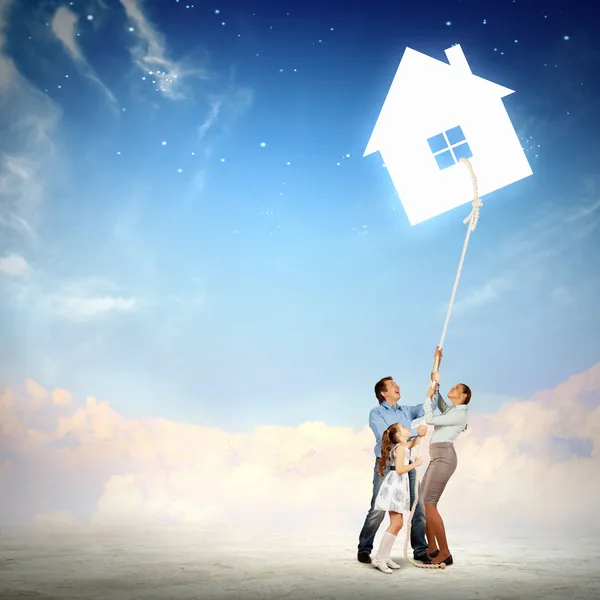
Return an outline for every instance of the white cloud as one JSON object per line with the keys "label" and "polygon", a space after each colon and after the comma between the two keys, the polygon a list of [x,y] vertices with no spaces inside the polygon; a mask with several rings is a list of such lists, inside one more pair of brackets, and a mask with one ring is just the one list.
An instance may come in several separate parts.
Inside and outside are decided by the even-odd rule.
{"label": "white cloud", "polygon": [[222,99],[217,98],[213,98],[210,104],[211,105],[209,114],[199,129],[199,139],[202,140],[206,134],[215,123],[219,115],[223,103]]}
{"label": "white cloud", "polygon": [[[460,314],[480,307],[496,300],[503,294],[513,288],[515,282],[508,276],[503,278],[499,277],[493,279],[483,284],[481,287],[472,289],[463,297],[459,293],[453,307],[453,314]],[[444,310],[447,310],[447,306],[444,306]]]}
{"label": "white cloud", "polygon": [[[482,270],[481,284],[465,287],[465,273],[469,268],[472,250],[468,249],[462,277],[453,311],[457,314],[477,309],[504,298],[510,293],[518,290],[518,298],[536,295],[555,300],[554,306],[562,307],[577,301],[572,292],[567,290],[565,285],[556,286],[556,277],[559,272],[569,273],[571,266],[568,262],[571,248],[590,236],[600,224],[600,203],[598,199],[597,184],[593,177],[583,181],[578,201],[566,203],[558,208],[541,202],[533,215],[524,220],[520,228],[506,233],[503,242],[494,248],[486,249],[487,270]],[[492,278],[486,278],[486,272],[494,274]],[[472,236],[479,236],[477,229]],[[443,312],[448,308],[444,304]]]}
{"label": "white cloud", "polygon": [[[123,291],[119,286],[98,280],[78,280],[66,285],[59,286],[49,283],[42,272],[36,278],[18,279],[18,287],[12,290],[12,299],[18,308],[31,314],[33,318],[46,317],[58,318],[66,321],[79,322],[99,319],[114,314],[130,314],[151,306],[151,304]],[[90,348],[99,341],[97,337],[87,336],[85,345]],[[12,260],[9,264],[14,270],[19,264]],[[0,259],[0,274],[3,270],[2,258]],[[55,363],[51,359],[47,367]]]}
{"label": "white cloud", "polygon": [[53,33],[62,44],[67,52],[81,70],[83,74],[101,88],[101,89],[111,103],[116,104],[116,99],[113,94],[99,78],[85,57],[76,39],[76,28],[78,16],[64,5],[56,10],[51,24]]}
{"label": "white cloud", "polygon": [[569,221],[576,221],[582,219],[586,219],[596,214],[599,209],[600,211],[600,200],[596,200],[582,206],[575,212],[566,219]]}
{"label": "white cloud", "polygon": [[56,299],[59,311],[63,316],[69,319],[78,320],[87,319],[106,315],[107,313],[114,312],[132,311],[135,307],[136,303],[134,299],[128,298],[106,296],[102,297],[81,297],[67,296]]}
{"label": "white cloud", "polygon": [[64,5],[56,10],[51,24],[53,32],[62,43],[74,62],[87,63],[85,58],[75,38],[76,34],[76,28],[78,16]]}
{"label": "white cloud", "polygon": [[[371,432],[313,422],[293,427],[267,426],[241,433],[162,419],[132,419],[120,415],[107,403],[88,396],[84,402],[55,400],[68,392],[49,392],[30,381],[22,392],[6,390],[0,396],[0,459],[4,459],[3,484],[0,495],[4,510],[0,518],[8,522],[16,512],[26,511],[31,519],[43,512],[46,520],[54,513],[64,523],[73,514],[85,515],[94,524],[180,522],[212,527],[275,530],[284,526],[305,532],[324,528],[356,536],[369,503],[373,462]],[[540,391],[527,401],[505,403],[497,413],[472,414],[468,431],[457,441],[458,468],[444,494],[443,509],[449,527],[474,530],[498,525],[504,532],[544,530],[551,521],[554,531],[567,530],[571,536],[597,531],[596,504],[600,489],[600,480],[595,476],[600,466],[600,364],[585,373],[576,375],[553,390]],[[45,415],[44,428],[37,424],[40,414]],[[35,481],[37,494],[28,491]],[[18,460],[19,472],[11,467]],[[338,503],[343,489],[343,504]],[[426,447],[421,454],[427,460]]]}
{"label": "white cloud", "polygon": [[55,166],[55,147],[52,139],[60,114],[59,108],[44,94],[23,77],[12,60],[5,52],[6,36],[6,18],[12,3],[8,0],[1,0],[0,5],[0,128],[3,132],[0,142],[0,195],[3,199],[0,215],[0,225],[9,233],[35,240],[38,214],[38,209],[44,198],[48,185],[45,175],[46,170]]}
{"label": "white cloud", "polygon": [[86,279],[75,280],[60,287],[55,291],[38,290],[30,293],[26,300],[28,305],[36,304],[41,309],[46,310],[64,319],[72,321],[84,321],[104,317],[112,313],[130,313],[141,307],[139,300],[124,293],[121,287],[110,281],[91,277]]}
{"label": "white cloud", "polygon": [[11,253],[0,259],[0,272],[13,276],[23,275],[29,271],[29,265],[25,258],[19,254]]}
{"label": "white cloud", "polygon": [[237,119],[247,111],[253,100],[253,92],[250,88],[240,87],[236,84],[233,69],[226,75],[210,71],[207,66],[207,52],[200,50],[198,58],[187,56],[176,60],[172,58],[166,39],[152,23],[141,0],[120,0],[130,24],[130,34],[133,40],[130,51],[134,65],[142,74],[146,82],[151,81],[154,89],[160,92],[160,96],[176,101],[189,100],[190,104],[201,105],[207,112],[197,127],[199,141],[203,141],[203,149],[197,153],[205,159],[196,164],[194,172],[188,172],[189,182],[179,201],[183,210],[196,203],[204,190],[208,179],[208,160],[212,153],[212,148],[206,144],[206,136],[215,129],[218,122],[221,132],[227,134]]}
{"label": "white cloud", "polygon": [[138,0],[120,0],[133,27],[137,43],[131,50],[134,63],[145,75],[151,74],[157,85],[164,95],[175,100],[187,97],[180,89],[183,85],[185,77],[192,75],[202,78],[206,78],[206,73],[199,69],[184,69],[181,64],[169,58],[163,36],[156,30],[144,13]]}

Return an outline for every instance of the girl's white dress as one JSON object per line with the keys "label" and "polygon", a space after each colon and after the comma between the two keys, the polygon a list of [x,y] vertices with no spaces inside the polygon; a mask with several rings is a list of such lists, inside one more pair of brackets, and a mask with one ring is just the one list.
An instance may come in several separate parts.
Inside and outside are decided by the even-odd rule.
{"label": "girl's white dress", "polygon": [[[398,445],[392,448],[390,455],[390,462],[392,466],[392,470],[385,476],[375,502],[374,509],[403,513],[410,512],[409,475],[406,473],[400,475],[396,473],[395,466],[396,452]],[[405,464],[408,464],[410,456],[410,450],[405,447]]]}

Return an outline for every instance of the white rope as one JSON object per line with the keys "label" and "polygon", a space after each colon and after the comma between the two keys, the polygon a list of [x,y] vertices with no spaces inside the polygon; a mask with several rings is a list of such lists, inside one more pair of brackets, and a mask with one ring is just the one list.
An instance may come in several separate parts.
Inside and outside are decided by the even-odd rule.
{"label": "white rope", "polygon": [[[462,222],[468,225],[467,231],[458,267],[444,324],[439,345],[442,350],[458,286],[471,233],[475,230],[479,220],[480,210],[482,203],[479,197],[477,181],[471,164],[469,160],[461,157],[460,161],[466,165],[470,173],[473,189],[472,209],[468,217]],[[414,469],[415,473],[415,486],[414,495],[415,497],[408,521],[404,552],[405,559],[414,566],[420,568],[445,568],[445,563],[435,564],[424,564],[416,562],[409,557],[408,549],[412,527],[412,523],[416,509],[419,497],[419,479],[417,469]],[[437,371],[439,367],[439,362],[436,358],[433,371]],[[420,454],[421,442],[417,447],[417,452],[416,457],[418,458]],[[431,379],[430,386],[434,383]]]}
{"label": "white rope", "polygon": [[471,164],[469,160],[461,157],[460,161],[466,165],[470,172],[473,188],[473,192],[472,209],[469,216],[462,222],[468,226],[456,276],[440,340],[439,347],[443,349],[443,346],[451,314],[466,253],[471,234],[475,229],[478,223],[480,210],[482,203],[479,197],[477,181]]}

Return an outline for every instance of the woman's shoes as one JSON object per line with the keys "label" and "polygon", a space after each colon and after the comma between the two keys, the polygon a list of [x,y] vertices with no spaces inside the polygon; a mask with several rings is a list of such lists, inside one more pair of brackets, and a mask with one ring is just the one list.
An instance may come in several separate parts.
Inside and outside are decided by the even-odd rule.
{"label": "woman's shoes", "polygon": [[[449,566],[453,564],[453,558],[451,554],[449,554],[445,559],[441,561],[437,561],[433,564],[438,564],[442,562],[447,566]],[[428,555],[432,560],[438,557],[440,553],[439,549],[437,549],[431,553],[428,553]]]}

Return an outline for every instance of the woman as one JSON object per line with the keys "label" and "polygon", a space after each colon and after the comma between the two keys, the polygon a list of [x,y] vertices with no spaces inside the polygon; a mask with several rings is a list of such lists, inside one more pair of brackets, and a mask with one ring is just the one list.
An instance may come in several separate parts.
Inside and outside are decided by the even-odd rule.
{"label": "woman", "polygon": [[[447,393],[452,405],[448,405],[439,393],[439,372],[434,370],[427,400],[424,403],[424,422],[435,427],[430,443],[430,462],[422,482],[423,498],[426,514],[426,535],[428,542],[428,552],[433,564],[444,563],[448,566],[453,564],[453,558],[448,546],[443,519],[437,509],[438,502],[449,480],[457,466],[457,458],[454,443],[459,434],[467,428],[468,420],[467,406],[471,398],[471,389],[466,384],[457,384]],[[438,407],[442,414],[433,416],[433,399],[436,394]],[[437,348],[435,357],[441,359],[441,349]]]}

